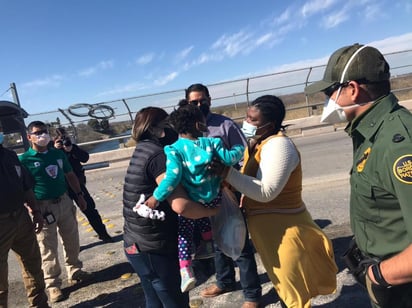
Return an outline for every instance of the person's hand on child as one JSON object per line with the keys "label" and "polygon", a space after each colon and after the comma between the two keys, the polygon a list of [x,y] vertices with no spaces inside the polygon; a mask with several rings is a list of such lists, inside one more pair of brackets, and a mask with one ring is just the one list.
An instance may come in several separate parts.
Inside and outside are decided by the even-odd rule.
{"label": "person's hand on child", "polygon": [[153,196],[150,197],[143,203],[147,206],[152,209],[154,209],[158,207],[159,203],[158,199],[157,201]]}
{"label": "person's hand on child", "polygon": [[229,171],[230,167],[224,165],[218,158],[214,157],[210,164],[209,164],[207,168],[213,175],[221,177],[223,179],[225,179]]}

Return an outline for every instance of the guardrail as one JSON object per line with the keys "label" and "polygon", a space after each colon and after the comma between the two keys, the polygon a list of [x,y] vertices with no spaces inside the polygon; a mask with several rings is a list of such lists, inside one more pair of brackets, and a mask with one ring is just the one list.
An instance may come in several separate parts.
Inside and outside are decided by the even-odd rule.
{"label": "guardrail", "polygon": [[[320,115],[315,116],[313,116],[285,121],[289,126],[286,133],[291,137],[304,136],[310,136],[310,135],[326,133],[335,131],[344,127],[344,124],[340,125],[320,124]],[[109,167],[113,163],[124,161],[129,161],[135,147],[127,147],[125,148],[117,149],[109,151],[91,154],[86,168],[87,170],[104,167]],[[404,107],[412,111],[412,99],[406,100],[400,102]],[[129,138],[130,136],[125,136],[122,138]]]}

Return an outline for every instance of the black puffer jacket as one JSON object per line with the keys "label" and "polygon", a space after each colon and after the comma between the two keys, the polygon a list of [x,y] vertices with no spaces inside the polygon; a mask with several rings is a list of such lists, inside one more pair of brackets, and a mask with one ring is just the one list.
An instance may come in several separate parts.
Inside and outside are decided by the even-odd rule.
{"label": "black puffer jacket", "polygon": [[164,254],[177,254],[177,226],[178,228],[177,214],[171,210],[169,204],[165,201],[159,205],[158,209],[164,211],[167,218],[163,221],[144,218],[140,216],[132,210],[142,193],[145,194],[146,199],[151,196],[157,185],[155,179],[161,174],[165,172],[166,166],[166,158],[163,150],[163,146],[156,142],[151,140],[145,140],[138,143],[130,161],[124,183],[123,196],[124,236],[124,242],[128,246],[135,244],[140,251]]}

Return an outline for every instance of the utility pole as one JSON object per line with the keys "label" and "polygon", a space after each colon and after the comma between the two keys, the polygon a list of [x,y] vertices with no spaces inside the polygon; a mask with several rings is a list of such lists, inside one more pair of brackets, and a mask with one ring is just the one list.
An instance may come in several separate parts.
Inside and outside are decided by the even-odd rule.
{"label": "utility pole", "polygon": [[21,107],[17,91],[15,83],[14,82],[10,84],[11,91],[13,98],[14,103],[16,103],[19,107],[20,109]]}
{"label": "utility pole", "polygon": [[234,103],[235,109],[237,112],[237,106],[236,93],[233,93]]}

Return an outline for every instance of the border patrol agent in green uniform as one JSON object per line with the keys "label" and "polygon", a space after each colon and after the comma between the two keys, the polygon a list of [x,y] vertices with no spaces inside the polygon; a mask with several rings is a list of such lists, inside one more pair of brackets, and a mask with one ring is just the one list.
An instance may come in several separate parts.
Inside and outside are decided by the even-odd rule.
{"label": "border patrol agent in green uniform", "polygon": [[351,175],[350,219],[356,242],[347,253],[349,270],[354,274],[356,279],[366,287],[373,307],[412,307],[412,130],[412,114],[406,109],[398,104],[398,99],[391,93],[389,65],[381,53],[373,47],[357,44],[340,48],[331,55],[326,68],[323,79],[304,88],[307,94],[324,92],[328,98],[321,120],[325,122],[334,123],[350,121],[345,130],[353,140],[353,164]]}

